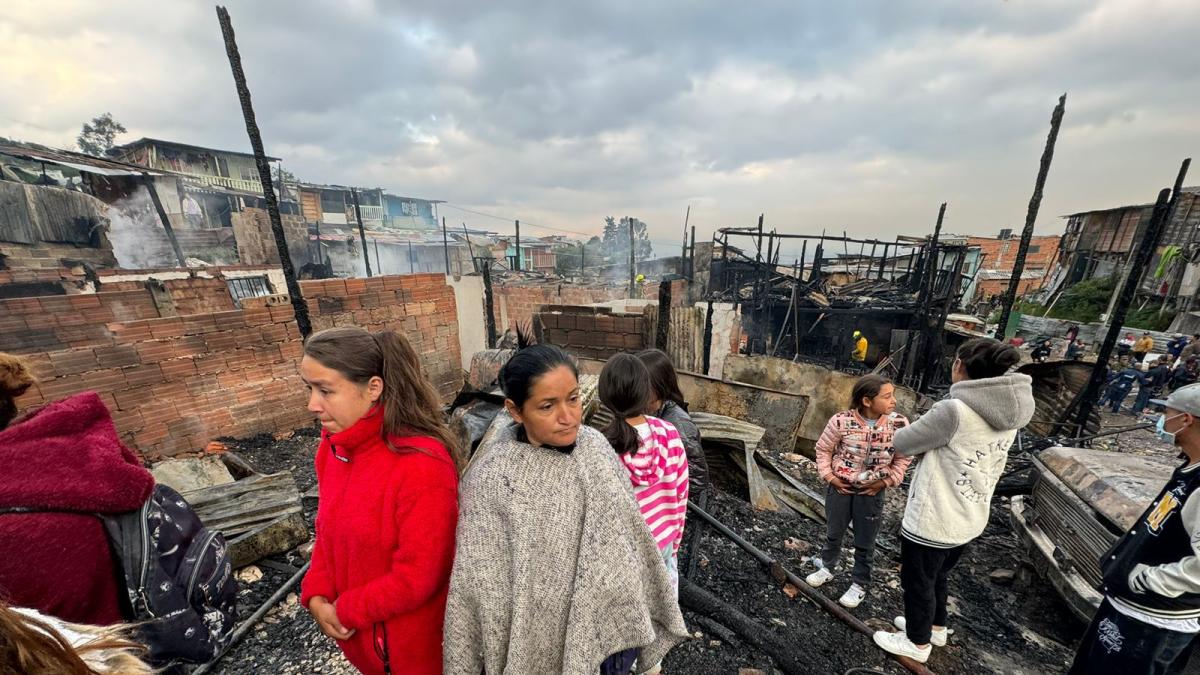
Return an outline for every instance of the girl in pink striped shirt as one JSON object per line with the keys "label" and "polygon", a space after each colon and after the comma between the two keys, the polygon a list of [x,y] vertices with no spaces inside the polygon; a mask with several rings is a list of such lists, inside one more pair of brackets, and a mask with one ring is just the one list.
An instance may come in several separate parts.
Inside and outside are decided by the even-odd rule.
{"label": "girl in pink striped shirt", "polygon": [[604,430],[604,434],[616,451],[621,462],[628,473],[642,514],[658,545],[677,592],[678,588],[677,554],[682,540],[688,500],[688,467],[685,446],[675,427],[666,421],[643,414],[652,395],[650,374],[641,360],[630,354],[621,353],[610,358],[600,374],[599,393],[601,400],[614,414],[614,419]]}

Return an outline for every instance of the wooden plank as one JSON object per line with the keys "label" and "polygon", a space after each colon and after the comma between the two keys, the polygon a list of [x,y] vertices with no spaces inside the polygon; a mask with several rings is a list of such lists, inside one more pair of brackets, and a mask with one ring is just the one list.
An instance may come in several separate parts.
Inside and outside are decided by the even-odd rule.
{"label": "wooden plank", "polygon": [[229,555],[235,568],[243,567],[270,555],[286,552],[308,541],[310,537],[307,525],[301,513],[291,513],[271,520],[253,529],[231,539],[227,537]]}
{"label": "wooden plank", "polygon": [[302,513],[301,498],[293,476],[286,472],[266,475],[257,475],[230,483],[182,493],[205,525],[222,532],[228,540],[284,516]]}

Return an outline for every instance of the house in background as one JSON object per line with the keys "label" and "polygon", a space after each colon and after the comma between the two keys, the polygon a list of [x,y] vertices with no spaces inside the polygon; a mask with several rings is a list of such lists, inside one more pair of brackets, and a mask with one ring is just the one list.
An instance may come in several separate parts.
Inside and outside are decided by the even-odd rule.
{"label": "house in background", "polygon": [[[1153,204],[1136,204],[1076,213],[1064,217],[1067,222],[1062,241],[1060,258],[1049,287],[1052,293],[1058,293],[1081,281],[1110,277],[1121,272],[1132,258],[1137,244],[1142,238],[1153,213]],[[1138,295],[1142,297],[1159,297],[1168,301],[1185,300],[1182,305],[1190,306],[1200,280],[1200,231],[1200,187],[1188,187],[1182,189],[1173,214],[1163,233],[1148,265],[1141,272]]]}
{"label": "house in background", "polygon": [[[996,238],[970,236],[966,238],[967,246],[978,249],[980,259],[976,269],[969,273],[975,278],[963,300],[964,306],[979,302],[985,302],[1006,292],[1010,284],[1020,240],[1010,229],[1003,229]],[[1023,272],[1017,290],[1020,297],[1041,289],[1046,283],[1057,260],[1061,237],[1056,235],[1032,236],[1026,255]]]}
{"label": "house in background", "polygon": [[[263,191],[254,156],[250,153],[209,148],[151,138],[142,138],[130,143],[114,147],[108,151],[108,155],[120,161],[185,175],[211,186],[230,188],[237,191],[261,195]],[[267,157],[267,161],[276,162],[279,158]]]}
{"label": "house in background", "polygon": [[385,192],[382,196],[384,204],[383,223],[385,227],[393,229],[440,230],[441,226],[436,215],[436,205],[444,201],[400,196]]}

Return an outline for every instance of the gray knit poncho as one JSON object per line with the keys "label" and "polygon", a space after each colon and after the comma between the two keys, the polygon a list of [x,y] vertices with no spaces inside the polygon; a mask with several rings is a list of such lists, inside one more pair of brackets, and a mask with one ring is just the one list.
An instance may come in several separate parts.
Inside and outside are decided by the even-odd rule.
{"label": "gray knit poncho", "polygon": [[457,548],[445,618],[444,668],[446,675],[528,675],[533,674],[596,675],[604,658],[623,650],[640,646],[639,670],[646,671],[688,635],[664,563],[634,499],[628,480],[607,440],[596,430],[582,426],[574,451],[569,454],[517,441],[513,427],[506,429],[464,477],[461,485]]}

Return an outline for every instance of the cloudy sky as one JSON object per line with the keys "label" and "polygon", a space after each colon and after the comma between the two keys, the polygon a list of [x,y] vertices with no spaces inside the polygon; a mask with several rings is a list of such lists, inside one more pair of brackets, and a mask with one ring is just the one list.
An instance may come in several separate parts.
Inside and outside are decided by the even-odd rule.
{"label": "cloudy sky", "polygon": [[[1170,183],[1182,158],[1200,151],[1199,3],[1194,0],[889,0],[857,3],[693,0],[562,2],[455,0],[229,0],[267,151],[306,181],[378,186],[524,222],[534,235],[559,230],[598,232],[606,215],[634,215],[648,222],[659,252],[678,242],[687,205],[701,240],[722,225],[749,225],[765,212],[767,227],[792,232],[848,231],[856,236],[928,233],[940,202],[948,201],[947,231],[984,234],[1022,225],[1052,109],[1060,93],[1068,92],[1067,110],[1037,227],[1039,233],[1060,233],[1062,213],[1153,200],[1159,188]],[[127,141],[145,135],[243,151],[249,148],[212,4],[190,0],[7,0],[0,22],[0,136],[69,147],[83,121],[108,110],[128,127]],[[449,222],[504,229],[507,223],[446,207]]]}

